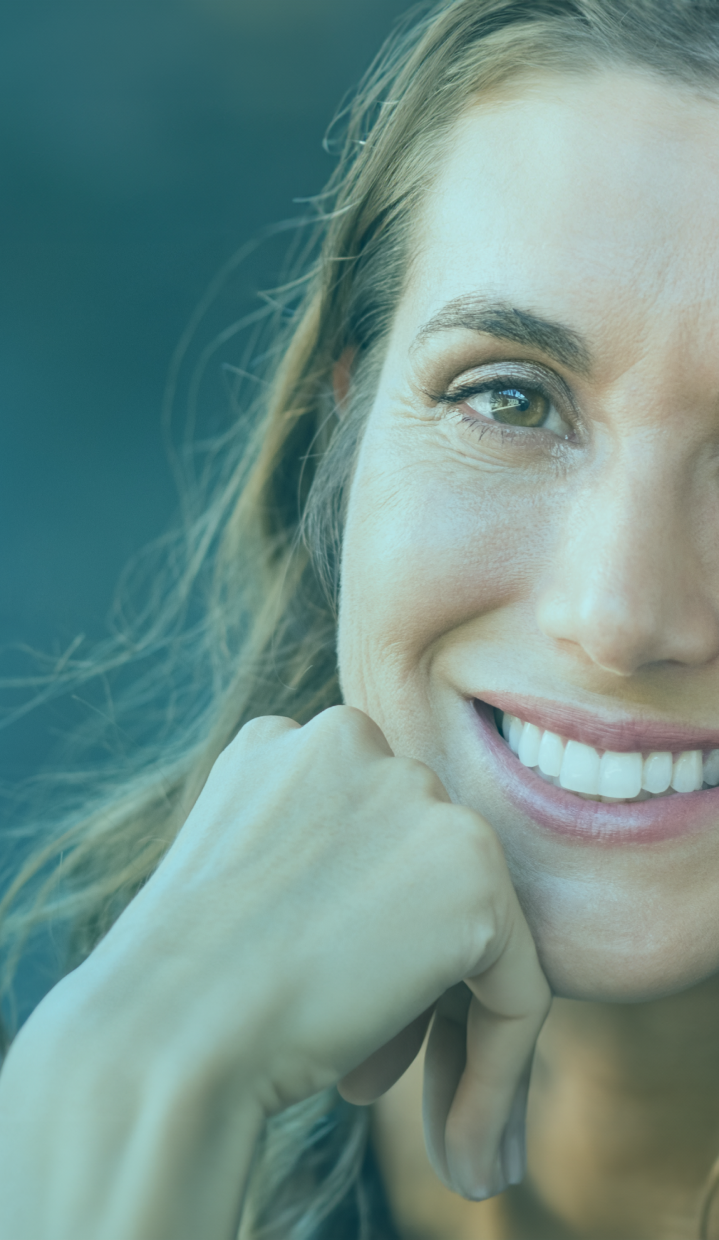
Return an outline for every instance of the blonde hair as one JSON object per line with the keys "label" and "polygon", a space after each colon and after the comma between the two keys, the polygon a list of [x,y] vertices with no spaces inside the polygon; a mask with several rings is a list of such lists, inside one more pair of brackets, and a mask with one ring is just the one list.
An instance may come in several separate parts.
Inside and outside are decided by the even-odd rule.
{"label": "blonde hair", "polygon": [[[65,967],[71,969],[90,952],[158,864],[189,812],[216,757],[246,720],[259,714],[286,714],[302,722],[340,699],[334,642],[343,514],[355,453],[411,255],[413,225],[441,162],[442,144],[468,105],[509,78],[535,71],[585,72],[595,67],[633,65],[696,89],[715,89],[719,75],[719,7],[701,0],[450,0],[409,14],[383,49],[333,130],[342,129],[340,161],[324,195],[305,255],[304,273],[280,289],[264,327],[273,341],[266,370],[272,381],[252,400],[239,395],[237,425],[217,442],[212,496],[190,496],[180,532],[166,548],[166,585],[151,593],[144,616],[85,662],[72,654],[47,681],[44,691],[66,689],[152,658],[155,672],[137,677],[124,705],[130,712],[160,700],[162,724],[155,738],[132,757],[109,761],[99,776],[76,775],[63,817],[47,815],[40,840],[9,886],[0,906],[0,935],[5,954],[3,989],[9,995],[20,951],[36,928],[57,922],[70,925]],[[368,1116],[329,1091],[271,1120],[257,1154],[239,1233],[243,1240],[315,1240],[350,1201],[355,1234],[368,1238],[374,1223],[361,1172],[367,1149]],[[336,414],[332,382],[335,365],[350,350],[354,357],[351,403],[342,419]]]}

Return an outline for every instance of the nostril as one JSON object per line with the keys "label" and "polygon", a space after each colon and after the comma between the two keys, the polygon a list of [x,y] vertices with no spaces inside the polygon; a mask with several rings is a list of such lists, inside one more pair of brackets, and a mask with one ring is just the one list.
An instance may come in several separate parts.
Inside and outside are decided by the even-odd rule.
{"label": "nostril", "polygon": [[639,578],[625,583],[624,589],[596,573],[567,573],[561,582],[553,581],[543,592],[537,602],[536,617],[539,628],[548,637],[568,650],[572,648],[604,672],[625,679],[652,665],[669,664],[694,666],[710,662],[719,655],[719,614],[701,590],[693,589],[690,583],[668,568],[661,592],[655,583],[642,589]]}

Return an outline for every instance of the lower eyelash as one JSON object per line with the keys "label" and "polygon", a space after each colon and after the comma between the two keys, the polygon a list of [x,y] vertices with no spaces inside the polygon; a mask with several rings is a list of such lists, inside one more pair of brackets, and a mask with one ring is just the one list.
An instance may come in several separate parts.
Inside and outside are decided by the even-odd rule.
{"label": "lower eyelash", "polygon": [[459,421],[481,437],[487,432],[492,430],[501,428],[503,424],[486,421],[479,418],[464,414],[459,411]]}
{"label": "lower eyelash", "polygon": [[500,435],[503,442],[515,441],[519,435],[526,439],[527,431],[536,428],[516,428],[501,423],[486,421],[460,413],[459,421],[473,433],[478,435],[481,440],[487,433]]}
{"label": "lower eyelash", "polygon": [[562,435],[546,427],[514,426],[509,423],[495,422],[489,419],[485,421],[480,414],[462,413],[462,406],[473,397],[486,392],[500,389],[508,385],[521,387],[526,386],[541,394],[557,413],[561,421],[571,432],[576,423],[574,417],[562,412],[566,402],[557,399],[557,394],[538,377],[533,375],[530,383],[526,385],[526,377],[508,373],[499,374],[484,382],[467,383],[450,391],[441,392],[424,389],[425,394],[437,408],[438,413],[451,416],[481,438],[488,430],[500,434],[504,443],[515,444],[521,439],[527,446],[527,435],[533,436],[537,432],[545,432],[560,442],[574,437],[574,433]]}

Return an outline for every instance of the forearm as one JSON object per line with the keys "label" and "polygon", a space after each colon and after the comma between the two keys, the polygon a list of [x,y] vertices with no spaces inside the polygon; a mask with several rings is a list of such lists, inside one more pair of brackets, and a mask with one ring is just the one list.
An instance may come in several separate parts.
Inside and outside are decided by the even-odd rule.
{"label": "forearm", "polygon": [[112,1050],[88,1056],[88,1048],[70,1031],[52,1000],[33,1017],[14,1043],[0,1078],[0,1235],[19,1240],[198,1240],[234,1240],[253,1154],[263,1125],[263,1114],[251,1088],[250,1068],[243,1084],[242,1065],[229,1076],[218,1070],[196,1072],[169,1053],[155,1072],[143,1077],[128,1060],[133,1048],[125,1048],[124,1060]]}

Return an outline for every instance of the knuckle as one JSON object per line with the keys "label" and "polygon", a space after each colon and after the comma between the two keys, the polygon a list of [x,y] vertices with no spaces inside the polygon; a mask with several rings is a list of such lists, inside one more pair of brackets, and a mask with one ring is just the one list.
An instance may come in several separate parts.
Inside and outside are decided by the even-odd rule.
{"label": "knuckle", "polygon": [[274,740],[288,732],[300,728],[294,720],[281,716],[258,716],[245,723],[228,749],[232,748],[236,745],[241,748],[246,745],[263,744]]}
{"label": "knuckle", "polygon": [[458,907],[464,907],[473,923],[478,909],[482,909],[482,925],[492,927],[502,919],[503,894],[511,887],[502,845],[492,827],[477,813],[468,807],[448,803],[436,805],[429,821],[433,847],[427,851],[437,869],[451,868],[452,880]]}
{"label": "knuckle", "polygon": [[376,723],[364,712],[354,707],[343,705],[337,705],[327,708],[316,716],[305,726],[305,730],[316,734],[333,736],[344,735],[361,744],[368,744],[375,749],[379,745],[387,754],[391,752],[383,733]]}
{"label": "knuckle", "polygon": [[452,806],[455,811],[455,831],[463,838],[465,845],[483,871],[493,876],[505,871],[506,865],[503,849],[497,834],[488,822],[478,813],[464,806]]}
{"label": "knuckle", "polygon": [[341,705],[335,705],[326,708],[313,717],[304,727],[305,733],[318,733],[333,732],[344,727],[348,728],[352,725],[353,716],[361,713],[351,708]]}
{"label": "knuckle", "polygon": [[393,761],[392,768],[395,775],[409,783],[414,793],[435,801],[449,802],[448,796],[440,779],[432,769],[420,760],[405,756],[397,756]]}
{"label": "knuckle", "polygon": [[213,764],[210,774],[210,778],[228,774],[235,769],[246,751],[269,744],[299,726],[293,720],[277,716],[259,716],[247,721],[234,737],[219,754]]}
{"label": "knuckle", "polygon": [[207,782],[213,784],[228,775],[232,770],[235,764],[236,754],[236,737],[217,756],[210,770]]}

